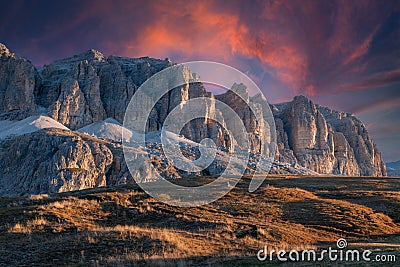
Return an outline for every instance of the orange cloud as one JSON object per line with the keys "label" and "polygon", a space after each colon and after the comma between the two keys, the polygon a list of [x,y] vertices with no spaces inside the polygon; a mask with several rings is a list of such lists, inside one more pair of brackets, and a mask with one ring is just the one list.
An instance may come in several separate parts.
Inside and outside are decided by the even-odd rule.
{"label": "orange cloud", "polygon": [[238,17],[234,14],[209,12],[209,8],[210,2],[190,2],[186,3],[180,2],[185,8],[176,10],[175,6],[164,7],[155,6],[153,11],[161,16],[152,23],[146,26],[138,38],[136,37],[127,44],[127,51],[139,55],[165,56],[172,52],[176,52],[187,58],[192,58],[194,55],[200,59],[204,56],[212,56],[218,59],[224,59],[228,60],[231,56],[231,44],[236,42],[236,40],[242,31],[246,31],[245,27],[239,23]]}
{"label": "orange cloud", "polygon": [[[0,20],[2,41],[9,45],[11,49],[31,59],[37,66],[55,59],[70,56],[92,48],[100,50],[107,55],[111,54],[130,57],[147,56],[162,58],[169,57],[174,61],[205,60],[218,61],[235,67],[251,76],[273,101],[285,101],[300,93],[318,98],[332,100],[332,107],[339,106],[344,110],[357,110],[362,97],[373,101],[386,89],[386,97],[393,98],[399,91],[394,91],[400,82],[399,57],[400,1],[357,1],[341,0],[326,1],[312,0],[265,1],[215,0],[193,1],[176,0],[124,1],[86,0],[88,1],[41,1],[21,4],[17,1],[11,1]],[[371,104],[363,105],[367,110]]]}
{"label": "orange cloud", "polygon": [[276,41],[276,39],[270,39],[266,35],[262,40],[258,39],[250,39],[242,40],[242,42],[236,44],[233,51],[244,55],[248,57],[256,57],[264,63],[267,63],[270,67],[270,69],[275,76],[293,89],[297,89],[301,87],[305,86],[307,74],[307,58],[296,49],[297,48],[283,42],[279,42],[279,44],[275,45],[270,41]]}
{"label": "orange cloud", "polygon": [[176,53],[182,55],[180,60],[201,59],[223,60],[226,64],[232,63],[238,55],[247,58],[260,60],[266,71],[294,90],[307,85],[307,59],[305,54],[297,48],[295,44],[282,35],[267,31],[263,28],[251,28],[242,21],[237,14],[228,12],[214,11],[213,2],[208,1],[204,2],[186,2],[183,9],[176,9],[173,5],[169,8],[156,6],[153,11],[161,16],[152,23],[146,26],[138,38],[131,40],[126,47],[126,53],[136,56],[150,55],[160,57]]}
{"label": "orange cloud", "polygon": [[343,61],[343,64],[346,65],[363,56],[367,53],[374,36],[376,33],[379,27],[377,26],[368,36],[364,41],[359,47],[355,49],[353,53]]}
{"label": "orange cloud", "polygon": [[[45,20],[36,20],[34,15],[44,8],[25,14],[14,12],[13,16],[29,17],[12,22],[18,34],[25,24],[20,21],[30,21],[40,34],[26,41],[25,55],[30,58],[30,54],[37,54],[33,61],[49,63],[52,54],[58,58],[94,48],[105,53],[130,57],[147,56],[162,58],[169,57],[178,62],[193,60],[209,60],[222,62],[235,67],[255,78],[261,87],[274,91],[276,99],[282,96],[288,97],[294,94],[325,95],[344,90],[359,90],[372,84],[362,81],[378,71],[396,68],[395,57],[398,53],[395,40],[376,48],[378,36],[384,32],[390,32],[390,23],[384,23],[393,10],[391,3],[382,4],[378,1],[366,1],[359,3],[338,0],[330,2],[307,0],[245,2],[232,0],[228,2],[215,0],[195,1],[116,1],[115,3],[99,0],[94,3],[89,1],[82,4],[81,8],[64,4],[63,12]],[[398,35],[390,33],[387,37],[393,39]],[[44,17],[49,13],[42,12]],[[53,4],[53,8],[57,8],[57,4]]]}

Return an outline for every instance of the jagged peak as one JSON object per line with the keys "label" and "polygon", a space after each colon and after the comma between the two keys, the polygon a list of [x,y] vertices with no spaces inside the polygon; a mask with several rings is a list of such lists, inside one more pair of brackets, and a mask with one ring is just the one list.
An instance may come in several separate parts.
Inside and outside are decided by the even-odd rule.
{"label": "jagged peak", "polygon": [[276,111],[281,111],[287,107],[289,105],[290,105],[294,103],[299,104],[312,104],[317,110],[323,114],[325,118],[329,120],[332,119],[342,119],[347,117],[352,118],[355,120],[359,121],[359,119],[351,113],[339,110],[334,109],[315,103],[310,99],[307,97],[303,95],[299,95],[294,97],[292,101],[277,103],[273,104],[273,105],[276,109]]}
{"label": "jagged peak", "polygon": [[309,98],[303,95],[297,95],[299,96],[295,96],[293,99],[293,101],[298,102],[312,102]]}
{"label": "jagged peak", "polygon": [[105,56],[100,52],[96,50],[92,49],[91,49],[79,54],[74,55],[74,56],[62,59],[57,60],[50,64],[50,65],[54,64],[58,65],[59,64],[72,64],[78,62],[87,60],[88,61],[101,62],[105,61]]}
{"label": "jagged peak", "polygon": [[237,83],[235,82],[229,90],[240,96],[247,102],[249,101],[249,95],[247,86],[242,83]]}
{"label": "jagged peak", "polygon": [[132,63],[136,64],[139,63],[143,63],[160,64],[173,65],[172,61],[169,58],[163,59],[154,58],[147,56],[136,58],[124,57],[120,56],[110,55],[107,59],[108,61],[117,62]]}
{"label": "jagged peak", "polygon": [[251,100],[255,102],[261,102],[259,103],[266,101],[266,99],[264,95],[260,92],[255,95],[251,97]]}
{"label": "jagged peak", "polygon": [[242,83],[238,83],[234,82],[230,89],[223,93],[215,95],[216,98],[222,99],[226,97],[230,97],[235,96],[233,97],[240,96],[245,102],[249,102],[249,95],[247,86],[246,86]]}
{"label": "jagged peak", "polygon": [[98,61],[100,62],[105,60],[105,59],[104,55],[100,52],[94,49],[90,49],[85,52],[75,55],[72,57],[66,59],[70,59],[87,60],[91,61],[93,60]]}
{"label": "jagged peak", "polygon": [[104,60],[105,57],[104,56],[100,51],[93,49],[89,49],[91,50],[88,50],[85,54],[90,56],[91,57],[99,60],[100,61]]}
{"label": "jagged peak", "polygon": [[236,82],[232,85],[231,89],[232,91],[237,92],[243,93],[247,94],[248,92],[247,86],[242,83],[236,83]]}
{"label": "jagged peak", "polygon": [[310,111],[314,111],[316,110],[316,106],[312,100],[311,100],[307,97],[303,95],[297,95],[299,96],[295,96],[291,102],[290,106],[295,109],[299,108]]}
{"label": "jagged peak", "polygon": [[333,109],[326,106],[321,106],[323,105],[316,104],[317,109],[321,111],[323,113],[325,117],[329,117],[332,115],[336,116],[340,116],[341,118],[348,117],[355,117],[354,115],[348,112]]}
{"label": "jagged peak", "polygon": [[5,58],[13,60],[17,60],[21,62],[27,62],[30,64],[32,64],[31,61],[26,58],[25,57],[10,51],[7,46],[3,43],[0,43],[0,57],[5,57]]}
{"label": "jagged peak", "polygon": [[5,44],[1,43],[0,44],[0,56],[4,55],[9,56],[13,54],[14,53],[11,53]]}
{"label": "jagged peak", "polygon": [[0,53],[5,53],[3,52],[9,53],[9,51],[5,44],[1,43],[0,44]]}

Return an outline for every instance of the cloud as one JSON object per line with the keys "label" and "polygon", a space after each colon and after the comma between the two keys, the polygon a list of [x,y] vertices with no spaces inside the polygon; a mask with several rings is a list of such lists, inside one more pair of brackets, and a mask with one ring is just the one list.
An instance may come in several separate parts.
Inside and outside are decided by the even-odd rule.
{"label": "cloud", "polygon": [[377,88],[392,85],[396,85],[397,83],[400,87],[400,69],[394,69],[396,70],[385,71],[377,73],[371,74],[370,76],[366,77],[362,80],[354,84],[352,84],[346,85],[340,88],[340,91],[349,91],[362,90],[370,88]]}
{"label": "cloud", "polygon": [[[263,71],[257,74],[260,80],[267,75],[272,83],[284,86],[294,94],[304,93],[311,96],[328,94],[342,90],[361,90],[354,86],[377,72],[377,66],[386,66],[394,59],[385,57],[388,53],[397,54],[399,47],[387,47],[383,52],[376,43],[376,36],[385,31],[393,32],[396,28],[396,24],[386,25],[385,22],[392,13],[398,10],[396,2],[364,1],[360,3],[341,1],[326,2],[309,0],[299,1],[258,1],[249,3],[240,1],[185,1],[179,0],[171,2],[159,1],[138,2],[134,1],[117,1],[113,3],[99,0],[80,2],[44,2],[26,7],[10,7],[14,15],[6,17],[8,25],[14,25],[15,31],[0,32],[11,39],[19,39],[23,36],[28,36],[24,43],[17,41],[11,41],[11,49],[24,45],[22,51],[38,65],[49,62],[53,58],[63,57],[92,48],[98,49],[107,54],[116,54],[126,56],[150,56],[162,58],[169,57],[176,61],[199,60],[213,60],[232,65],[247,73],[256,66]],[[368,62],[375,61],[373,66]],[[394,70],[386,68],[386,72]]]}
{"label": "cloud", "polygon": [[379,27],[379,24],[368,36],[361,45],[357,48],[355,50],[352,54],[343,61],[343,65],[347,65],[350,63],[363,56],[367,53],[374,36],[376,33]]}
{"label": "cloud", "polygon": [[[372,103],[377,99],[382,103],[399,93],[392,91],[400,82],[400,38],[400,1],[381,1],[377,0],[353,1],[340,0],[332,1],[305,0],[275,1],[241,1],[237,0],[173,1],[131,1],[117,0],[112,2],[103,0],[84,1],[72,0],[68,1],[40,1],[21,4],[17,1],[8,3],[6,9],[0,10],[0,41],[5,42],[12,50],[29,58],[38,66],[49,63],[55,59],[70,56],[92,48],[102,51],[106,56],[111,54],[130,57],[147,56],[162,58],[169,57],[174,61],[205,60],[218,61],[235,67],[252,77],[272,102],[285,101],[298,94],[305,94],[330,106],[353,112],[374,111]],[[383,97],[378,94],[381,89]]]}
{"label": "cloud", "polygon": [[218,59],[224,59],[231,58],[231,46],[236,42],[240,35],[247,31],[245,26],[240,25],[238,18],[235,14],[209,12],[209,2],[191,2],[187,3],[178,1],[179,5],[185,6],[183,9],[178,9],[174,6],[169,6],[155,5],[152,9],[153,17],[157,18],[152,22],[144,26],[139,35],[132,36],[127,42],[125,52],[130,54],[141,55],[165,56],[171,53],[178,55],[180,60],[195,58],[210,57]]}

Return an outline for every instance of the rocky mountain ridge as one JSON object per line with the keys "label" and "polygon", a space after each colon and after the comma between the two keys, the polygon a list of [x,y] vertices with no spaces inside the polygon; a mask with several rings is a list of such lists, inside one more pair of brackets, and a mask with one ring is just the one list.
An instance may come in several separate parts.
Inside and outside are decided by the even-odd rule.
{"label": "rocky mountain ridge", "polygon": [[359,176],[382,176],[386,175],[386,168],[379,150],[368,134],[366,128],[362,122],[354,116],[348,113],[336,111],[313,103],[312,101],[303,96],[296,96],[292,102],[285,103],[272,106],[277,130],[278,142],[278,157],[279,161],[288,162],[297,162],[301,165],[319,173],[324,173],[341,174]]}
{"label": "rocky mountain ridge", "polygon": [[[77,130],[94,123],[98,123],[110,118],[122,123],[126,107],[139,86],[147,79],[159,71],[173,65],[169,59],[162,60],[145,57],[139,58],[106,57],[97,51],[93,50],[68,58],[55,61],[39,71],[27,60],[10,52],[4,45],[0,45],[0,121],[20,120],[30,116],[43,113],[72,130]],[[304,96],[297,96],[292,102],[270,105],[274,115],[277,133],[277,147],[276,160],[284,165],[303,167],[319,173],[349,175],[357,176],[361,175],[378,176],[386,175],[386,170],[380,152],[369,136],[363,123],[350,114],[336,111],[315,104]],[[92,139],[92,145],[63,140],[72,147],[67,154],[53,158],[49,162],[56,166],[63,166],[68,162],[90,164],[84,168],[66,167],[55,168],[48,166],[43,169],[56,174],[57,183],[65,184],[64,189],[103,185],[109,180],[119,183],[130,178],[121,152],[116,149],[107,150],[100,139]],[[253,152],[257,151],[262,133],[258,132],[257,124],[251,111],[230,91],[224,94],[215,96],[206,90],[202,84],[196,81],[197,77],[187,69],[182,68],[182,76],[186,83],[163,97],[156,105],[148,124],[148,131],[158,131],[167,114],[174,108],[185,103],[189,99],[203,96],[211,99],[203,104],[209,116],[217,116],[212,99],[217,99],[229,105],[238,113],[251,137]],[[228,126],[225,121],[222,126],[211,120],[202,120],[198,119],[186,125],[182,132],[184,136],[197,142],[206,137],[212,138],[219,146],[229,148],[232,144],[223,128]],[[23,149],[2,150],[2,157],[17,159],[24,162],[3,162],[3,171],[0,175],[1,184],[5,185],[12,175],[19,175],[21,181],[27,180],[28,169],[25,173],[12,173],[5,163],[25,165],[27,169],[33,154],[22,157],[15,157],[15,153],[34,153]],[[48,145],[47,139],[59,147],[54,136],[61,135],[60,130],[52,131],[40,131],[40,142],[34,143],[34,136],[38,137],[38,133],[31,133],[18,138],[25,138],[22,142],[17,138],[13,141],[32,146],[36,145],[45,147],[36,152],[47,151]],[[83,176],[69,174],[68,178],[62,173],[73,169],[74,173],[82,169],[88,178],[88,182],[83,181]],[[232,90],[241,90],[247,93],[246,87],[241,84],[235,84]],[[4,142],[7,147],[13,147],[11,139]],[[75,187],[71,186],[71,180],[76,185],[83,185]],[[93,168],[93,173],[87,173]],[[46,161],[45,155],[41,160]]]}

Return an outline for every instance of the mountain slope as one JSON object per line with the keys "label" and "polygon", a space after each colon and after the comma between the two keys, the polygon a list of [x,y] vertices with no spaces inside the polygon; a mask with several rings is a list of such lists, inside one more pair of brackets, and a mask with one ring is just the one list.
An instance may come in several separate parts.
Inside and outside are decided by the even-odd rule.
{"label": "mountain slope", "polygon": [[99,121],[83,127],[76,131],[84,133],[91,135],[104,139],[108,139],[121,142],[124,136],[126,140],[130,140],[132,136],[132,132],[125,128],[116,120],[111,118],[107,118],[107,119],[103,121]]}
{"label": "mountain slope", "polygon": [[396,161],[394,162],[390,162],[386,163],[387,169],[390,170],[388,169],[393,170],[400,170],[400,161]]}
{"label": "mountain slope", "polygon": [[388,176],[400,176],[400,161],[394,161],[396,162],[392,162],[386,163]]}
{"label": "mountain slope", "polygon": [[301,165],[319,173],[327,173],[351,175],[374,176],[382,176],[386,175],[386,169],[380,152],[376,145],[371,139],[363,123],[351,114],[337,111],[324,107],[315,104],[304,96],[297,96],[290,102],[283,104],[273,105],[272,108],[276,122],[279,152],[278,159],[283,162],[292,161],[298,162]]}
{"label": "mountain slope", "polygon": [[[90,50],[84,53],[64,59],[58,60],[44,67],[40,73],[26,60],[11,53],[3,44],[1,48],[0,74],[3,78],[0,84],[0,92],[6,101],[0,102],[0,119],[5,120],[21,119],[36,114],[36,110],[45,109],[51,118],[72,130],[79,129],[104,138],[119,139],[121,135],[118,131],[123,130],[118,124],[122,123],[126,107],[138,87],[148,78],[159,71],[174,64],[169,60],[162,60],[145,57],[136,59],[111,56],[107,58],[98,51]],[[371,139],[364,125],[354,116],[317,105],[305,97],[299,96],[290,102],[271,106],[275,119],[277,134],[277,160],[290,166],[301,166],[312,171],[329,174],[379,176],[386,175],[385,165],[378,148]],[[189,98],[206,97],[212,99],[204,103],[205,113],[212,118],[218,115],[215,110],[215,98],[232,107],[242,120],[249,134],[252,152],[257,153],[260,148],[260,140],[269,134],[259,132],[254,116],[244,102],[239,101],[232,91],[239,90],[248,96],[247,88],[242,84],[234,84],[232,90],[224,94],[215,96],[207,91],[201,83],[197,82],[198,77],[186,68],[182,66],[179,79],[185,81],[184,85],[174,89],[157,103],[148,122],[148,131],[159,131],[168,113],[176,107],[183,107]],[[224,127],[230,128],[229,122],[223,121],[221,125],[211,120],[196,119],[185,126],[180,134],[193,141],[198,143],[205,138],[211,138],[218,146],[230,150],[234,142],[229,137]],[[111,124],[106,118],[115,120]],[[109,129],[102,132],[102,126]],[[8,123],[1,121],[0,126]]]}
{"label": "mountain slope", "polygon": [[67,127],[49,117],[41,115],[37,115],[35,116],[31,116],[20,121],[10,121],[6,120],[4,121],[0,121],[0,140],[4,139],[11,136],[17,136],[38,131],[42,129],[51,128],[56,128],[65,130],[69,130]]}
{"label": "mountain slope", "polygon": [[[392,179],[325,177],[269,177],[256,192],[248,193],[249,178],[245,178],[228,194],[214,203],[189,209],[171,206],[152,198],[136,185],[92,189],[58,194],[0,199],[0,266],[29,266],[58,265],[62,262],[78,266],[280,266],[295,266],[299,264],[290,262],[286,265],[276,260],[270,263],[257,261],[256,253],[266,245],[273,249],[295,250],[336,248],[336,241],[340,238],[346,238],[351,249],[371,249],[375,253],[400,256],[400,217],[398,211],[400,204],[400,184],[398,180]],[[213,179],[208,177],[198,177],[186,182],[210,183]],[[318,263],[323,266],[333,266],[326,258]],[[368,266],[382,266],[382,263],[375,263]],[[311,266],[308,261],[302,266]],[[397,266],[395,262],[387,266]],[[382,192],[382,183],[386,186]]]}
{"label": "mountain slope", "polygon": [[35,109],[35,98],[34,94],[41,84],[39,73],[29,60],[10,52],[6,46],[0,43],[0,119],[21,119],[32,114]]}

